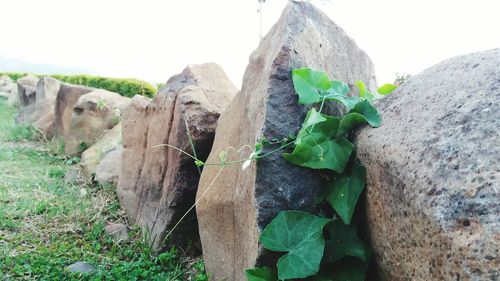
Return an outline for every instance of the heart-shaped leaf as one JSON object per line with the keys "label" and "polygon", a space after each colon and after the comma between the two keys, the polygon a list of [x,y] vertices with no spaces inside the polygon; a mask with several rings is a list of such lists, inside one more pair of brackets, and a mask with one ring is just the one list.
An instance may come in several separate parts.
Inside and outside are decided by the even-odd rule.
{"label": "heart-shaped leaf", "polygon": [[[300,131],[295,142],[295,147],[292,153],[284,153],[283,156],[288,162],[300,166],[315,169],[328,169],[336,171],[338,173],[342,173],[345,167],[353,149],[353,145],[345,138],[335,138],[340,122],[340,118],[321,114],[325,121],[319,122],[318,118],[314,117],[314,122],[306,120],[305,124]],[[308,114],[309,117],[315,116],[313,109]]]}
{"label": "heart-shaped leaf", "polygon": [[338,137],[341,137],[353,129],[359,126],[367,123],[374,127],[379,127],[381,124],[381,118],[378,112],[368,100],[361,100],[350,112],[342,117],[337,134]]}
{"label": "heart-shaped leaf", "polygon": [[346,96],[350,91],[350,90],[349,86],[345,82],[338,80],[332,80],[331,82],[330,80],[331,88],[331,89],[337,93],[338,94]]}
{"label": "heart-shaped leaf", "polygon": [[324,98],[325,100],[336,101],[341,103],[349,109],[351,109],[361,100],[360,97],[354,96],[347,96],[340,94],[339,94],[334,90],[332,88],[326,91],[319,91],[320,96],[320,100]]}
{"label": "heart-shaped leaf", "polygon": [[312,70],[308,68],[302,68],[298,69],[294,69],[292,72],[292,80],[294,85],[294,89],[299,96],[298,104],[311,104],[316,103],[320,101],[320,96],[319,91],[323,90],[328,90],[331,86],[329,78],[327,74],[323,72],[317,71]]}
{"label": "heart-shaped leaf", "polygon": [[354,163],[352,170],[351,175],[342,175],[336,178],[329,184],[327,192],[326,199],[341,218],[345,224],[350,224],[353,213],[360,194],[364,188],[365,185],[366,169],[362,166],[356,163]]}
{"label": "heart-shaped leaf", "polygon": [[295,211],[281,211],[264,230],[260,237],[260,241],[265,248],[273,251],[284,252],[289,252],[278,259],[278,276],[280,280],[296,278],[303,278],[314,275],[318,272],[324,249],[324,239],[322,234],[323,228],[330,220],[326,218],[315,216],[305,212]]}
{"label": "heart-shaped leaf", "polygon": [[352,225],[346,225],[340,220],[334,220],[326,226],[330,239],[326,240],[325,252],[324,254],[326,262],[334,262],[339,260],[346,256],[356,257],[365,262],[369,261],[371,254],[369,249],[362,241],[358,239],[356,226]]}
{"label": "heart-shaped leaf", "polygon": [[248,281],[278,281],[278,278],[275,271],[271,268],[267,267],[254,267],[256,268],[246,270],[245,273],[246,276]]}
{"label": "heart-shaped leaf", "polygon": [[383,95],[387,95],[394,91],[397,87],[396,85],[392,84],[384,84],[384,85],[378,88],[377,91],[379,94]]}

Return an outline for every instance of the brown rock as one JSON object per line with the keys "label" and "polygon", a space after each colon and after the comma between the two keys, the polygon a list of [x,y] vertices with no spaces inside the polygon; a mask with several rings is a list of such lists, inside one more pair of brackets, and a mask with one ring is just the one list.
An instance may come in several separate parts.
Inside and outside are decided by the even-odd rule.
{"label": "brown rock", "polygon": [[126,225],[119,223],[109,223],[105,228],[106,233],[111,236],[112,239],[117,243],[122,242],[128,240],[128,228]]}
{"label": "brown rock", "polygon": [[[101,138],[93,145],[82,153],[81,158],[81,162],[82,170],[84,175],[87,180],[91,180],[96,173],[96,169],[99,164],[108,153],[121,147],[122,139],[121,135],[122,129],[121,123],[119,123],[110,130]],[[115,163],[117,169],[121,169],[121,163]]]}
{"label": "brown rock", "polygon": [[82,152],[97,142],[107,131],[111,129],[120,122],[121,111],[128,105],[131,99],[118,94],[104,90],[95,90],[80,97],[73,107],[73,113],[68,134],[64,136],[65,144],[65,153],[68,155],[74,155]]}
{"label": "brown rock", "polygon": [[21,107],[22,106],[27,106],[36,102],[36,86],[39,80],[36,76],[29,74],[25,76],[21,78],[17,79],[18,94]]}
{"label": "brown rock", "polygon": [[454,58],[434,66],[411,78],[392,94],[376,104],[383,116],[383,125],[378,129],[364,128],[357,137],[358,157],[367,168],[367,220],[375,255],[383,280],[495,280],[499,279],[500,259],[498,254],[500,250],[500,196],[499,189],[500,168],[498,160],[500,152],[500,49],[496,49]]}
{"label": "brown rock", "polygon": [[[280,139],[298,133],[308,109],[298,104],[291,77],[291,71],[296,68],[307,67],[328,72],[332,78],[343,80],[352,85],[358,79],[365,80],[371,89],[375,84],[373,65],[368,57],[344,32],[324,14],[308,3],[290,1],[278,22],[261,42],[259,48],[252,54],[244,76],[242,90],[220,118],[213,147],[207,162],[219,163],[219,153],[231,147],[238,149],[246,145],[253,147],[261,138]],[[251,164],[244,172],[241,164],[228,166],[219,174],[220,166],[205,166],[199,184],[198,196],[199,200],[215,178],[214,184],[197,206],[200,235],[207,270],[214,280],[245,280],[244,271],[258,264],[272,265],[276,260],[266,255],[259,247],[258,239],[263,228],[282,210],[292,209],[296,210],[313,211],[317,196],[325,182],[319,172],[288,164],[278,152]],[[248,158],[250,151],[244,148],[239,154],[231,150],[229,161]],[[337,113],[341,109],[336,107],[329,110]]]}
{"label": "brown rock", "polygon": [[[140,98],[135,97],[123,116],[123,137],[122,170],[117,191],[121,202],[129,217],[149,234],[150,243],[156,251],[164,246],[165,235],[194,202],[199,176],[198,170],[193,160],[173,149],[155,146],[169,144],[189,152],[193,151],[188,140],[186,121],[199,158],[203,159],[207,157],[211,147],[218,117],[237,91],[217,64],[189,65],[182,73],[171,78],[157,96],[149,103]],[[170,241],[184,245],[190,240],[197,241],[198,237],[195,215],[193,211],[178,228]]]}
{"label": "brown rock", "polygon": [[68,134],[70,124],[73,111],[73,108],[79,97],[92,91],[96,89],[89,87],[62,83],[60,87],[59,91],[57,95],[55,109],[55,135],[60,138],[64,138],[64,136]]}

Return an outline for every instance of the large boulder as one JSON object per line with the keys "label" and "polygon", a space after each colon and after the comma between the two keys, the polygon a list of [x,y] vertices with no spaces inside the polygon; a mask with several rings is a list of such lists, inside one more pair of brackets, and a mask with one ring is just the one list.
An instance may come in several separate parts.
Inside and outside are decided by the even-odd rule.
{"label": "large boulder", "polygon": [[[118,189],[119,198],[130,219],[141,226],[149,235],[150,242],[155,251],[162,248],[166,234],[194,202],[199,178],[199,172],[192,159],[176,150],[160,145],[169,144],[193,154],[188,135],[192,137],[192,142],[200,159],[206,159],[212,146],[217,120],[220,114],[233,98],[237,90],[217,64],[189,65],[182,73],[171,78],[157,96],[150,102],[136,97],[125,111],[123,117],[123,138],[122,169]],[[195,242],[199,240],[195,215],[193,211],[176,230],[169,241],[184,245],[190,240]]]}
{"label": "large boulder", "polygon": [[64,136],[65,146],[65,153],[68,155],[75,155],[82,152],[87,148],[96,143],[107,131],[111,129],[120,122],[122,110],[129,104],[130,98],[122,96],[116,93],[100,89],[81,96],[74,105],[68,134]]}
{"label": "large boulder", "polygon": [[500,48],[450,59],[426,70],[410,79],[391,95],[377,103],[383,118],[383,125],[376,129],[365,128],[357,135],[358,157],[367,168],[367,218],[371,239],[379,269],[384,280],[498,280],[500,240],[499,231],[500,197],[498,181],[500,174],[498,160],[500,153]]}
{"label": "large boulder", "polygon": [[39,80],[36,86],[36,94],[35,101],[37,102],[43,99],[46,99],[53,100],[55,104],[55,102],[56,98],[61,86],[61,82],[60,81],[50,77],[44,77],[40,79]]}
{"label": "large boulder", "polygon": [[73,108],[75,104],[81,96],[95,90],[95,88],[84,86],[62,83],[56,98],[55,113],[55,119],[54,123],[55,127],[55,135],[62,139],[68,134],[72,116],[73,112]]}
{"label": "large boulder", "polygon": [[39,78],[31,74],[29,74],[25,76],[18,79],[17,80],[18,94],[21,107],[22,106],[27,106],[36,102],[36,87],[39,80]]}
{"label": "large boulder", "polygon": [[[296,68],[307,67],[326,71],[334,78],[343,80],[352,85],[358,79],[365,80],[371,89],[375,86],[374,68],[369,58],[344,32],[324,14],[309,3],[290,1],[280,19],[261,42],[259,48],[252,54],[244,76],[242,90],[220,118],[213,147],[207,162],[218,163],[220,153],[231,147],[237,150],[247,145],[252,146],[261,139],[283,138],[298,132],[309,108],[298,104],[291,77],[291,71]],[[319,172],[288,164],[279,152],[252,163],[244,172],[241,165],[229,165],[220,172],[220,166],[204,166],[199,186],[197,212],[203,252],[207,270],[215,280],[245,280],[244,270],[258,264],[270,264],[275,260],[259,248],[259,236],[264,227],[282,210],[297,210],[312,211],[321,188],[326,182]],[[244,148],[240,153],[230,150],[229,161],[248,158],[250,151]],[[339,108],[332,108],[332,113],[339,113]],[[207,191],[213,180],[211,190]]]}
{"label": "large boulder", "polygon": [[[106,133],[102,138],[89,148],[82,153],[81,158],[81,163],[83,174],[87,180],[91,180],[95,176],[97,167],[101,161],[105,158],[107,154],[118,149],[122,150],[121,149],[122,137],[121,138],[122,129],[122,125],[123,124],[119,123]],[[121,161],[114,164],[119,169],[121,169]]]}

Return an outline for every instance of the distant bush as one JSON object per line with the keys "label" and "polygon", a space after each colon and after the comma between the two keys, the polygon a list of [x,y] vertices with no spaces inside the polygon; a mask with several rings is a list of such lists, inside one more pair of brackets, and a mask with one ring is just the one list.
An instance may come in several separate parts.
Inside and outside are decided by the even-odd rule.
{"label": "distant bush", "polygon": [[[137,94],[149,97],[153,97],[157,92],[157,88],[149,83],[147,82],[135,79],[110,78],[88,75],[61,75],[57,74],[51,75],[43,75],[33,74],[40,77],[47,76],[72,84],[81,85],[103,89],[121,94],[122,96],[131,97]],[[12,80],[16,81],[18,79],[28,74],[26,73],[15,73],[9,72],[7,73],[0,73],[0,76],[5,75],[9,76]]]}

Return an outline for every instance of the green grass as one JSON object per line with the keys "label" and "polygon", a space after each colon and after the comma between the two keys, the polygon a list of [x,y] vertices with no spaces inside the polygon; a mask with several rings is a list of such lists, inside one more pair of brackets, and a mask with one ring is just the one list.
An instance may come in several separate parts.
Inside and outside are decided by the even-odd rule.
{"label": "green grass", "polygon": [[[130,230],[128,241],[116,243],[103,231],[107,222],[127,223],[113,190],[69,182],[65,175],[74,168],[75,162],[58,154],[51,144],[35,142],[36,132],[26,128],[23,129],[14,123],[15,108],[8,106],[0,98],[0,280],[193,280],[200,281],[208,279],[204,272],[204,266],[201,260],[189,260],[181,256],[175,248],[157,256],[144,244],[141,232],[137,229]],[[90,274],[71,274],[64,271],[65,267],[77,261],[85,261],[95,266],[97,271]]]}

